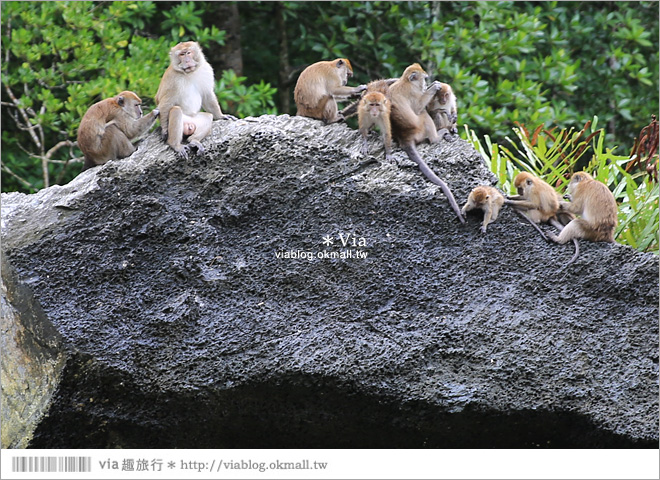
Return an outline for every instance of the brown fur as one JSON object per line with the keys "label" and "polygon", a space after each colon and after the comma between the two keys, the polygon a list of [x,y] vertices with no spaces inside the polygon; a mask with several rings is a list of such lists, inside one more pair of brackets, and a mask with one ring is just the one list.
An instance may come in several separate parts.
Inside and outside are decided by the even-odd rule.
{"label": "brown fur", "polygon": [[457,133],[457,109],[456,98],[450,85],[445,83],[440,83],[440,88],[427,107],[427,109],[438,131],[445,130],[449,133]]}
{"label": "brown fur", "polygon": [[299,77],[294,90],[294,99],[297,106],[297,115],[314,118],[322,120],[327,124],[338,122],[345,118],[338,111],[336,99],[345,99],[359,94],[366,89],[365,85],[354,87],[346,86],[349,77],[353,76],[353,69],[348,59],[341,58],[331,61],[321,61],[308,66]]}
{"label": "brown fur", "polygon": [[413,64],[406,68],[402,76],[389,87],[389,96],[391,103],[391,111],[390,116],[393,135],[412,161],[417,163],[420,169],[429,180],[440,186],[461,223],[465,222],[460,210],[449,188],[428,166],[422,159],[416,149],[416,145],[426,140],[432,143],[437,142],[439,138],[433,121],[425,109],[439,88],[439,83],[435,82],[427,88],[425,81],[428,76],[419,64]]}
{"label": "brown fur", "polygon": [[522,210],[530,219],[536,223],[544,223],[556,218],[561,198],[557,192],[546,182],[528,172],[521,172],[514,178],[514,186],[518,192],[517,196],[509,197],[506,203],[513,206],[518,209]]}
{"label": "brown fur", "polygon": [[391,145],[392,139],[390,119],[391,103],[388,98],[389,90],[385,81],[378,81],[368,84],[366,92],[360,101],[358,108],[358,116],[359,130],[363,139],[362,153],[367,156],[368,150],[367,138],[368,132],[373,126],[377,126],[381,132],[384,146],[386,160],[391,160]]}
{"label": "brown fur", "polygon": [[141,100],[134,92],[124,91],[114,97],[103,100],[91,106],[82,118],[78,131],[78,145],[85,157],[83,170],[105,163],[110,160],[130,156],[136,149],[132,141],[148,131],[154,124],[159,112],[155,108],[149,115],[142,117]]}
{"label": "brown fur", "polygon": [[481,231],[486,234],[487,225],[495,221],[504,202],[504,197],[496,188],[488,186],[479,186],[472,190],[468,197],[467,201],[461,211],[464,215],[469,211],[475,209],[480,209],[484,211],[484,216]]}
{"label": "brown fur", "polygon": [[591,241],[614,242],[614,235],[617,224],[618,206],[612,193],[606,185],[594,179],[586,172],[578,172],[573,175],[568,187],[568,191],[571,197],[571,202],[560,202],[561,211],[565,211],[582,216],[572,220],[561,232],[558,236],[551,235],[551,239],[559,243],[563,244],[573,239],[583,238]]}

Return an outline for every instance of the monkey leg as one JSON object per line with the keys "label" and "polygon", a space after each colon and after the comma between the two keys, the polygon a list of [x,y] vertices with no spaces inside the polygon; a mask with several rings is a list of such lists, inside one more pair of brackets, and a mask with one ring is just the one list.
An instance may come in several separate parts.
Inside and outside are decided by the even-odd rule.
{"label": "monkey leg", "polygon": [[176,105],[169,111],[168,126],[168,132],[167,142],[169,146],[185,159],[187,159],[188,155],[181,143],[183,139],[183,131],[184,115],[182,109]]}
{"label": "monkey leg", "polygon": [[101,151],[106,153],[105,157],[108,157],[104,162],[111,159],[128,157],[136,151],[136,147],[131,142],[127,136],[121,131],[117,125],[111,124],[106,129],[101,144]]}
{"label": "monkey leg", "polygon": [[[492,218],[493,214],[493,213],[492,209],[486,207],[484,213],[484,217],[481,228],[481,232],[485,234],[487,230],[487,226],[495,219]],[[497,215],[495,215],[496,219]]]}
{"label": "monkey leg", "polygon": [[452,193],[448,187],[428,166],[420,157],[414,145],[410,144],[401,147],[407,154],[409,158],[417,164],[424,175],[433,183],[440,186],[442,190],[461,223],[466,223]]}
{"label": "monkey leg", "polygon": [[322,115],[323,119],[326,124],[330,124],[339,122],[345,119],[339,112],[338,114],[338,109],[337,104],[334,98],[330,97],[325,104]]}
{"label": "monkey leg", "polygon": [[195,124],[195,132],[188,138],[188,144],[194,146],[199,154],[203,153],[205,150],[201,143],[201,140],[207,137],[211,133],[213,117],[212,113],[202,112],[191,117],[189,116],[183,115],[183,121],[191,122]]}

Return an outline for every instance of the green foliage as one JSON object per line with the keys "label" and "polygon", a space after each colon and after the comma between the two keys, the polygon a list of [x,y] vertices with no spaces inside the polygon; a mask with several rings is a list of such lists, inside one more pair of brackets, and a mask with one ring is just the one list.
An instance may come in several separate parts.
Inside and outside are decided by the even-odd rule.
{"label": "green foliage", "polygon": [[277,112],[273,99],[276,89],[263,81],[258,84],[249,86],[243,85],[247,78],[237,76],[233,70],[224,71],[216,89],[218,93],[217,97],[220,103],[227,106],[228,111],[234,112],[241,117],[248,116],[257,116],[263,114],[276,114]]}
{"label": "green foliage", "polygon": [[[2,191],[20,190],[35,191],[52,183],[67,182],[80,171],[80,163],[71,163],[71,159],[80,157],[81,153],[73,145],[80,120],[90,105],[125,90],[135,91],[142,99],[146,112],[155,106],[153,100],[163,73],[169,62],[168,51],[176,42],[195,39],[207,50],[223,44],[225,34],[214,27],[203,27],[204,6],[195,2],[185,2],[162,9],[154,2],[2,2],[2,80],[3,86]],[[219,87],[233,90],[222,94],[234,103],[228,108],[220,101],[226,112],[241,115],[258,115],[266,108],[273,109],[272,99],[275,90],[263,82],[255,85],[244,86],[245,77],[232,79],[227,71]]]}
{"label": "green foliage", "polygon": [[[578,127],[596,111],[605,121],[608,143],[629,149],[638,133],[658,110],[658,25],[657,2],[283,2],[289,41],[289,61],[295,69],[323,59],[346,57],[352,61],[356,75],[355,82],[365,83],[373,79],[400,76],[407,65],[419,61],[433,78],[452,84],[459,101],[459,123],[467,124],[481,136],[488,135],[501,143],[516,122],[531,125],[545,124],[547,128],[558,125]],[[247,75],[251,78],[257,74],[276,85],[278,34],[272,21],[274,9],[269,3],[250,5],[240,5],[247,31],[252,32],[244,41]]]}
{"label": "green foliage", "polygon": [[613,193],[619,206],[618,225],[615,237],[619,243],[626,244],[641,251],[650,251],[658,254],[660,249],[659,238],[659,186],[645,171],[633,173],[626,172],[625,167],[632,159],[627,155],[616,155],[613,149],[603,147],[606,137],[602,129],[596,130],[598,118],[594,117],[593,122],[588,122],[583,129],[577,132],[572,129],[563,129],[556,135],[539,127],[531,134],[523,127],[514,128],[519,144],[507,137],[512,149],[493,143],[489,137],[484,138],[485,148],[475,133],[466,127],[467,139],[483,156],[496,176],[503,191],[512,194],[516,193],[511,182],[520,171],[527,171],[541,177],[563,194],[573,172],[581,170],[579,163],[591,149],[592,155],[584,169],[596,179],[607,185]]}

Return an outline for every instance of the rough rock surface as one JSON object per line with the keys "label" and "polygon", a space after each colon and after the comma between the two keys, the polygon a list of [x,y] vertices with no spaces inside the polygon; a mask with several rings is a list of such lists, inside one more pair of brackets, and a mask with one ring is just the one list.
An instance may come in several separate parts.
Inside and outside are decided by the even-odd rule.
{"label": "rough rock surface", "polygon": [[[183,161],[151,134],[132,157],[85,172],[67,186],[51,188],[34,195],[3,194],[3,248],[20,277],[30,285],[48,317],[62,335],[68,360],[58,389],[30,444],[34,447],[246,447],[658,447],[658,257],[618,245],[582,242],[579,260],[565,271],[560,268],[572,255],[572,246],[549,245],[507,208],[484,236],[479,230],[480,215],[469,215],[465,226],[459,223],[443,195],[400,150],[395,153],[397,164],[386,163],[376,133],[369,142],[373,157],[361,156],[359,134],[344,125],[323,126],[319,121],[282,115],[216,123],[205,153]],[[479,155],[465,142],[458,140],[419,147],[420,153],[451,188],[461,205],[472,187],[494,181]]]}

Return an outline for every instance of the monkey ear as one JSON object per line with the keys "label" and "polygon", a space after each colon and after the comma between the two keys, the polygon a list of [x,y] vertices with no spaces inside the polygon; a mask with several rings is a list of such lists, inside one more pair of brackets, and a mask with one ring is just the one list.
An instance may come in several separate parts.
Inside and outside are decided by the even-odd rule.
{"label": "monkey ear", "polygon": [[123,96],[118,96],[117,98],[117,102],[120,107],[123,107],[125,102]]}
{"label": "monkey ear", "polygon": [[414,81],[415,81],[417,77],[417,73],[416,72],[412,73],[409,77],[409,81],[413,82]]}
{"label": "monkey ear", "polygon": [[337,67],[340,67],[346,63],[342,60],[344,59],[339,59],[336,64]]}
{"label": "monkey ear", "polygon": [[533,181],[531,179],[527,179],[526,182],[527,185],[532,185]]}

